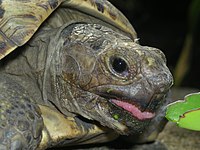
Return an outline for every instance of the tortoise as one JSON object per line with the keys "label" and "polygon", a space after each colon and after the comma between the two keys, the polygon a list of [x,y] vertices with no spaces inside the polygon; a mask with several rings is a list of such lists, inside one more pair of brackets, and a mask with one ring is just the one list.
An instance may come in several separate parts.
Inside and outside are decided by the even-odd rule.
{"label": "tortoise", "polygon": [[164,54],[158,49],[140,45],[137,38],[136,32],[124,15],[107,0],[2,0],[0,3],[0,74],[0,149],[44,149],[55,146],[67,146],[92,143],[99,143],[114,140],[120,135],[132,135],[131,141],[136,143],[137,139],[145,139],[143,141],[152,141],[163,125],[163,116],[166,104],[168,103],[167,96],[173,81],[172,75],[166,65],[166,60]]}

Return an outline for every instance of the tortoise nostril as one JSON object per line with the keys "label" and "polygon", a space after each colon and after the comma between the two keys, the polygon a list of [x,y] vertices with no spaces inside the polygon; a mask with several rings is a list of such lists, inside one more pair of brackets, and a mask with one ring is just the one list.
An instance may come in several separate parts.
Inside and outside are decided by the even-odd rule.
{"label": "tortoise nostril", "polygon": [[173,83],[173,78],[171,73],[169,69],[167,68],[166,63],[166,59],[164,55],[161,51],[157,49],[153,49],[153,53],[147,52],[146,53],[146,59],[147,61],[143,63],[142,68],[142,72],[146,78],[149,84],[152,88],[152,89],[157,91],[158,93],[162,93],[167,92],[172,85]]}
{"label": "tortoise nostril", "polygon": [[153,48],[153,51],[155,51],[155,54],[159,56],[157,57],[160,58],[166,63],[167,61],[164,53],[160,50],[156,48]]}
{"label": "tortoise nostril", "polygon": [[172,85],[173,83],[173,79],[171,75],[172,74],[162,73],[158,75],[156,76],[158,77],[154,78],[154,82],[153,82],[155,87],[159,93],[163,93],[169,90],[169,89]]}

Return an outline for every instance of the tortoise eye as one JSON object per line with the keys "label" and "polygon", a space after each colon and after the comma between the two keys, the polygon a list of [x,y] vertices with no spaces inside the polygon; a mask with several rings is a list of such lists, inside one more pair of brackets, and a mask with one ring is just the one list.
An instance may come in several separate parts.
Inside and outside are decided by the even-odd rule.
{"label": "tortoise eye", "polygon": [[120,75],[125,76],[129,73],[128,72],[129,68],[127,62],[123,59],[119,57],[111,57],[110,61],[111,65],[113,71],[116,71],[114,72]]}

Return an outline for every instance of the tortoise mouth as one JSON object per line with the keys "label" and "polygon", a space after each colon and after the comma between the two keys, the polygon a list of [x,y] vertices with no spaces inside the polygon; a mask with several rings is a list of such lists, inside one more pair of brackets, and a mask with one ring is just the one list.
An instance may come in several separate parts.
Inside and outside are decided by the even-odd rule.
{"label": "tortoise mouth", "polygon": [[[149,92],[139,91],[135,92],[131,92],[130,87],[124,88],[120,86],[112,86],[104,85],[102,86],[94,87],[89,89],[88,91],[98,96],[98,101],[96,101],[100,104],[97,106],[101,106],[102,110],[106,112],[107,122],[103,124],[111,128],[112,128],[121,134],[134,134],[142,132],[146,129],[145,128],[149,126],[151,120],[154,120],[163,101],[163,99],[166,94],[164,93],[156,93],[156,94]],[[123,130],[116,125],[123,125],[127,129]]]}
{"label": "tortoise mouth", "polygon": [[[152,119],[154,118],[156,113],[154,111],[156,108],[155,102],[152,104],[151,109],[146,108],[145,109],[143,105],[147,106],[149,105],[138,103],[138,101],[144,102],[141,100],[137,100],[136,98],[127,96],[127,94],[125,94],[121,91],[113,90],[113,91],[108,93],[108,91],[104,92],[94,92],[98,95],[104,98],[105,99],[116,108],[127,113],[135,119],[139,121],[143,121]],[[116,112],[112,111],[113,114]],[[123,112],[122,113],[123,115]]]}

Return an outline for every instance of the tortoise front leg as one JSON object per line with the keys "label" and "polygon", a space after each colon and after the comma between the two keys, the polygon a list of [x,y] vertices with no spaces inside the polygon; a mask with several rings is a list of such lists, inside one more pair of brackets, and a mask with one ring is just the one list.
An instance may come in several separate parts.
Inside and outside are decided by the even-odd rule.
{"label": "tortoise front leg", "polygon": [[36,149],[39,144],[41,140],[42,131],[43,127],[44,126],[39,107],[35,104],[33,102],[28,96],[24,89],[19,85],[8,78],[6,77],[0,77],[0,132],[0,150],[29,150]]}

